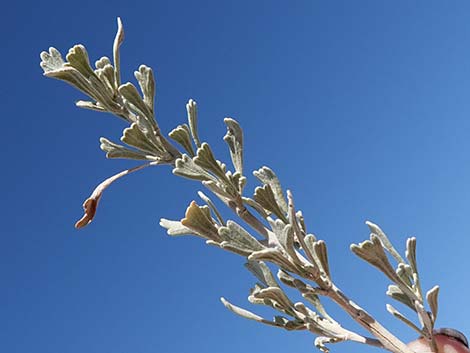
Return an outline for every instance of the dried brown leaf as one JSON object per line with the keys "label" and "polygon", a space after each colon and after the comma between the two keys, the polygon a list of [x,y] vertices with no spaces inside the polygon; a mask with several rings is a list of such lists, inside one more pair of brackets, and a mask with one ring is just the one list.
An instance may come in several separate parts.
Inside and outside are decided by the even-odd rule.
{"label": "dried brown leaf", "polygon": [[153,163],[148,163],[126,170],[122,171],[105,180],[96,187],[91,195],[83,204],[84,214],[80,220],[76,222],[75,227],[76,229],[82,228],[88,225],[94,219],[99,202],[104,191],[106,189],[115,181],[120,178],[124,176],[149,166]]}

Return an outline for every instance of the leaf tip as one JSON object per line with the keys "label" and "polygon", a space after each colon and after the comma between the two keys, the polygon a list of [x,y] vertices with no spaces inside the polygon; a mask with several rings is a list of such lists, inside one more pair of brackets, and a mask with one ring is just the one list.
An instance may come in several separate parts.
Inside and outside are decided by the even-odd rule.
{"label": "leaf tip", "polygon": [[92,222],[93,219],[96,213],[97,208],[100,197],[96,198],[92,197],[89,197],[83,204],[84,213],[82,217],[82,218],[75,223],[75,228],[79,229],[83,228]]}

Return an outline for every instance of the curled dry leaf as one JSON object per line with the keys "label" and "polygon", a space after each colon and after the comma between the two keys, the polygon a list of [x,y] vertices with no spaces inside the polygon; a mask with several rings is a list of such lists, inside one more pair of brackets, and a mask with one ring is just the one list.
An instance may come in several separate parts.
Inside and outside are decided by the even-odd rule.
{"label": "curled dry leaf", "polygon": [[133,168],[122,171],[105,180],[96,187],[91,195],[83,204],[84,214],[80,220],[76,222],[75,227],[78,228],[82,228],[88,225],[93,219],[96,213],[96,210],[101,197],[105,189],[109,187],[113,182],[122,177],[129,174],[149,166],[153,163],[148,163]]}

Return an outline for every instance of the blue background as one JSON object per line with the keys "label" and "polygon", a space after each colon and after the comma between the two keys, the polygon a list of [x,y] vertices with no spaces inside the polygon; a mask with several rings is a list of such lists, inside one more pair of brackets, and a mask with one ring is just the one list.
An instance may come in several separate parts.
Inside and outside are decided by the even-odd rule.
{"label": "blue background", "polygon": [[[418,237],[418,258],[425,288],[441,284],[439,326],[453,326],[469,334],[468,280],[470,236],[470,3],[466,1],[168,1],[52,2],[7,2],[0,13],[2,128],[0,286],[0,352],[122,353],[173,352],[315,352],[310,333],[288,333],[234,316],[219,303],[220,296],[270,317],[271,311],[249,305],[245,298],[255,279],[242,267],[243,259],[208,246],[196,238],[170,238],[158,224],[159,217],[178,219],[201,187],[195,182],[174,177],[167,167],[148,169],[120,180],[106,191],[94,222],[80,232],[72,227],[81,214],[81,203],[101,180],[134,164],[128,161],[106,160],[98,145],[100,135],[116,141],[125,125],[111,116],[75,108],[73,102],[84,97],[63,83],[43,78],[38,54],[52,45],[64,53],[75,43],[85,44],[93,61],[104,55],[110,56],[118,16],[122,16],[127,36],[122,49],[123,80],[133,80],[132,73],[142,62],[154,68],[157,80],[157,119],[166,133],[186,119],[185,102],[192,97],[199,103],[200,136],[211,144],[220,159],[229,159],[222,137],[225,132],[223,117],[235,117],[245,129],[247,171],[267,164],[277,172],[284,187],[293,190],[297,206],[303,210],[309,229],[328,242],[333,276],[338,285],[405,341],[416,335],[385,312],[387,280],[350,253],[348,244],[368,238],[367,219],[379,223],[402,252],[408,235]],[[347,343],[331,347],[336,352],[374,352],[374,348]],[[331,313],[351,329],[357,326],[331,305]],[[251,178],[247,190],[253,190],[257,183]]]}

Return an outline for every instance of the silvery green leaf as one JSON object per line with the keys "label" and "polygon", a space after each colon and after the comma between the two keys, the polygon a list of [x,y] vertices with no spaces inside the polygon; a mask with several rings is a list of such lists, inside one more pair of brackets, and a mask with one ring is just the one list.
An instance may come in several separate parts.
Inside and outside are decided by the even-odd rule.
{"label": "silvery green leaf", "polygon": [[268,298],[262,298],[258,297],[258,295],[262,289],[267,288],[257,283],[256,283],[254,287],[250,289],[250,294],[248,297],[248,301],[253,304],[259,305],[263,305],[268,306],[277,310],[283,310],[281,309],[279,304]]}
{"label": "silvery green leaf", "polygon": [[128,108],[136,114],[150,122],[152,125],[156,125],[155,121],[152,113],[142,99],[135,86],[131,83],[127,82],[127,83],[121,85],[118,90],[121,95],[125,100],[125,103]]}
{"label": "silvery green leaf", "polygon": [[318,240],[317,239],[314,234],[307,234],[304,239],[310,251],[314,252],[313,247],[314,242]]}
{"label": "silvery green leaf", "polygon": [[289,212],[288,211],[287,203],[283,193],[281,185],[276,175],[270,168],[264,166],[258,170],[253,172],[253,175],[257,178],[264,184],[266,184],[270,186],[273,192],[277,202],[281,210],[285,213]]}
{"label": "silvery green leaf", "polygon": [[327,344],[334,344],[345,340],[337,337],[332,337],[320,336],[315,338],[314,344],[316,348],[325,353],[329,353],[330,349],[325,345]]}
{"label": "silvery green leaf", "polygon": [[276,264],[287,271],[291,272],[295,272],[297,267],[293,264],[287,259],[282,254],[278,249],[274,248],[267,248],[262,250],[254,252],[247,259],[253,261],[258,261],[262,260]]}
{"label": "silvery green leaf", "polygon": [[90,65],[88,54],[85,47],[79,44],[72,47],[69,51],[66,57],[68,64],[77,70],[86,78],[96,75]]}
{"label": "silvery green leaf", "polygon": [[169,133],[169,137],[171,138],[182,146],[188,153],[191,157],[194,157],[195,155],[191,140],[189,127],[185,124],[183,124],[178,126]]}
{"label": "silvery green leaf", "polygon": [[219,227],[218,232],[222,240],[235,245],[240,248],[245,249],[251,253],[255,251],[259,251],[265,248],[261,245],[258,240],[251,235],[244,229],[239,225],[233,221],[229,220],[226,226]]}
{"label": "silvery green leaf", "polygon": [[336,323],[336,321],[328,314],[314,288],[298,279],[294,279],[293,283],[295,288],[297,288],[301,293],[303,298],[304,298],[313,305],[318,312],[326,320],[332,323]]}
{"label": "silvery green leaf", "polygon": [[[292,280],[287,283],[282,281],[292,287],[297,288],[301,292],[303,297],[310,302],[322,317],[332,323],[337,323],[326,311],[319,297],[315,292],[315,289],[301,281],[302,280],[292,278]],[[296,302],[296,309],[298,305]]]}
{"label": "silvery green leaf", "polygon": [[267,243],[268,247],[276,248],[280,249],[284,255],[284,253],[283,247],[281,244],[277,233],[280,233],[283,229],[285,225],[282,221],[278,219],[274,220],[270,217],[268,216],[266,219],[270,225],[272,231],[268,231],[267,234]]}
{"label": "silvery green leaf", "polygon": [[296,320],[291,320],[286,323],[285,322],[284,328],[289,331],[298,330],[306,330],[307,328],[306,323],[300,320]]}
{"label": "silvery green leaf", "polygon": [[102,69],[109,65],[113,66],[109,58],[105,56],[104,56],[95,62],[95,65],[96,69]]}
{"label": "silvery green leaf", "polygon": [[[309,246],[305,242],[305,232],[301,229],[299,225],[299,221],[295,209],[294,202],[292,193],[288,189],[287,193],[288,199],[288,219],[293,231],[293,238],[292,240],[293,248],[301,246],[303,249],[305,254],[310,261],[312,265],[315,265],[317,261],[316,262],[315,254],[310,251]],[[297,241],[296,243],[295,238]],[[305,228],[305,226],[302,227]],[[304,261],[307,262],[307,260]]]}
{"label": "silvery green leaf", "polygon": [[242,197],[244,203],[245,203],[257,211],[262,217],[266,219],[269,215],[266,213],[265,209],[254,200],[250,198],[246,197]]}
{"label": "silvery green leaf", "polygon": [[[313,311],[307,308],[304,303],[300,302],[298,302],[294,304],[295,310],[296,310],[300,313],[308,317],[316,315]],[[313,315],[310,314],[313,313]]]}
{"label": "silvery green leaf", "polygon": [[390,304],[386,304],[386,308],[388,312],[398,319],[403,322],[408,326],[415,330],[416,331],[421,335],[422,335],[422,330],[418,327],[410,320],[407,318],[397,310],[391,305]]}
{"label": "silvery green leaf", "polygon": [[154,142],[149,140],[145,134],[141,131],[136,123],[132,123],[130,127],[123,129],[123,134],[121,138],[121,141],[140,150],[147,152],[152,155],[158,155],[166,151],[160,146],[157,146]]}
{"label": "silvery green leaf", "polygon": [[245,246],[239,245],[241,244],[226,241],[222,241],[219,246],[223,249],[227,250],[242,256],[247,257],[253,252]]}
{"label": "silvery green leaf", "polygon": [[231,183],[236,191],[241,194],[246,184],[247,179],[238,172],[236,172],[233,174],[229,171],[225,173],[226,177]]}
{"label": "silvery green leaf", "polygon": [[101,144],[100,147],[106,153],[106,157],[109,158],[135,159],[136,160],[156,160],[156,157],[150,156],[140,151],[134,151],[127,148],[121,145],[115,143],[103,137],[99,139]]}
{"label": "silvery green leaf", "polygon": [[117,21],[118,27],[116,35],[114,40],[113,47],[114,69],[115,67],[115,77],[116,87],[119,87],[121,83],[120,64],[120,53],[119,49],[124,40],[124,32],[122,22],[120,18],[118,16]]}
{"label": "silvery green leaf", "polygon": [[305,306],[305,304],[301,302],[298,302],[294,304],[295,309],[299,312],[307,317],[312,318],[317,316],[317,314]]}
{"label": "silvery green leaf", "polygon": [[301,210],[300,212],[300,210],[296,212],[296,217],[301,228],[304,233],[307,233],[307,231],[305,222],[304,217]]}
{"label": "silvery green leaf", "polygon": [[301,295],[310,302],[315,308],[318,312],[318,313],[322,315],[323,318],[331,322],[336,322],[327,312],[322,303],[318,295],[313,293],[305,293]]}
{"label": "silvery green leaf", "polygon": [[276,236],[279,241],[279,245],[282,245],[281,239],[279,239],[285,235],[283,235],[281,234],[285,228],[286,227],[286,223],[279,219],[275,219],[275,220],[270,217],[268,217],[267,220],[271,229]]}
{"label": "silvery green leaf", "polygon": [[313,287],[309,284],[307,284],[300,279],[296,278],[294,278],[292,282],[295,288],[299,290],[301,294],[312,293],[316,293]]}
{"label": "silvery green leaf", "polygon": [[[240,191],[240,195],[243,191],[244,187],[245,187],[247,182],[247,178],[244,176],[239,175],[241,176],[238,179],[238,190]],[[234,175],[234,177],[238,175],[237,171]]]}
{"label": "silvery green leaf", "polygon": [[228,173],[232,173],[228,171],[227,172],[226,164],[218,160],[216,160],[216,161],[220,168],[223,172],[225,175],[226,177]]}
{"label": "silvery green leaf", "polygon": [[277,323],[285,329],[289,331],[300,330],[305,330],[306,328],[306,323],[301,320],[297,319],[293,320],[289,320],[286,318],[282,316],[275,316],[273,321]]}
{"label": "silvery green leaf", "polygon": [[270,185],[266,184],[262,187],[258,187],[255,189],[254,200],[259,204],[265,209],[270,212],[274,214],[285,223],[289,223],[284,213],[279,206],[274,195]]}
{"label": "silvery green leaf", "polygon": [[260,261],[248,261],[245,266],[261,283],[268,287],[279,287],[279,285],[275,279],[270,269],[264,262]]}
{"label": "silvery green leaf", "polygon": [[289,331],[298,330],[304,330],[307,328],[305,322],[301,320],[297,319],[293,320],[289,320],[285,317],[281,316],[274,316],[274,321],[285,329]]}
{"label": "silvery green leaf", "polygon": [[154,112],[155,87],[155,81],[153,72],[151,68],[145,65],[141,65],[138,71],[135,71],[134,75],[138,81],[140,87],[143,94],[144,99],[144,103],[147,105],[151,112]]}
{"label": "silvery green leaf", "polygon": [[106,112],[106,110],[102,107],[96,103],[90,101],[86,101],[80,100],[76,102],[76,106],[80,108],[92,110],[102,112]]}
{"label": "silvery green leaf", "polygon": [[291,225],[290,224],[286,224],[286,225],[280,234],[279,240],[288,254],[291,256],[294,261],[300,264],[302,264],[294,247],[294,232]]}
{"label": "silvery green leaf", "polygon": [[182,156],[175,161],[175,167],[172,172],[177,175],[190,179],[205,181],[213,179],[213,176],[208,173],[203,169],[194,163],[193,159],[184,153]]}
{"label": "silvery green leaf", "polygon": [[62,69],[63,68],[65,63],[60,53],[56,48],[50,46],[49,51],[50,52],[43,51],[40,55],[41,61],[40,65],[46,75],[49,72]]}
{"label": "silvery green leaf", "polygon": [[318,261],[318,265],[321,267],[321,271],[329,278],[330,278],[330,273],[328,259],[328,255],[327,251],[326,244],[323,240],[319,240],[315,242],[314,242],[313,246],[316,257]]}
{"label": "silvery green leaf", "polygon": [[160,226],[161,226],[167,229],[167,234],[172,236],[191,235],[199,235],[187,227],[183,226],[180,221],[169,220],[167,219],[161,218],[160,222]]}
{"label": "silvery green leaf", "polygon": [[294,282],[295,278],[293,277],[285,271],[281,269],[279,269],[277,273],[277,276],[280,281],[289,286],[295,288]]}
{"label": "silvery green leaf", "polygon": [[290,311],[293,306],[293,304],[286,295],[280,287],[268,287],[260,290],[258,293],[254,294],[254,296],[260,299],[268,299],[278,304],[280,309]]}
{"label": "silvery green leaf", "polygon": [[416,311],[421,324],[424,330],[422,330],[423,334],[426,336],[431,337],[432,335],[433,328],[433,324],[430,316],[421,303],[417,300],[416,299],[414,303],[415,305]]}
{"label": "silvery green leaf", "polygon": [[308,234],[304,237],[303,241],[303,245],[305,254],[307,255],[309,259],[313,260],[312,263],[315,267],[318,261],[315,254],[314,245],[317,240],[316,237],[312,234]]}
{"label": "silvery green leaf", "polygon": [[97,69],[94,71],[100,80],[100,81],[104,83],[106,87],[109,92],[114,95],[117,89],[115,81],[115,71],[111,64],[107,64],[102,68]]}
{"label": "silvery green leaf", "polygon": [[181,220],[182,225],[186,226],[198,234],[206,238],[219,242],[221,241],[218,231],[212,218],[211,217],[209,208],[206,206],[198,206],[194,200],[187,209],[185,214],[185,218]]}
{"label": "silvery green leaf", "polygon": [[274,322],[275,322],[282,326],[284,326],[290,321],[286,318],[282,316],[275,316],[274,318]]}
{"label": "silvery green leaf", "polygon": [[413,273],[418,273],[417,269],[416,252],[416,238],[412,237],[407,240],[406,249],[406,256]]}
{"label": "silvery green leaf", "polygon": [[95,99],[96,99],[94,89],[89,82],[79,71],[72,67],[68,66],[64,66],[64,67],[53,70],[45,71],[44,76],[57,79],[64,81],[68,83],[87,95]]}
{"label": "silvery green leaf", "polygon": [[247,310],[241,308],[232,304],[225,299],[226,298],[221,298],[221,300],[225,307],[234,313],[247,319],[253,320],[259,322],[269,325],[273,326],[282,327],[282,326],[274,322],[272,322],[261,317]]}
{"label": "silvery green leaf", "polygon": [[398,276],[407,286],[411,288],[413,286],[412,279],[411,277],[410,279],[411,267],[408,265],[403,263],[399,263],[397,268],[396,271],[396,272]]}
{"label": "silvery green leaf", "polygon": [[115,103],[109,100],[109,94],[101,91],[106,91],[106,88],[96,75],[89,65],[88,56],[84,47],[79,44],[70,49],[67,58],[70,57],[73,63],[65,63],[59,53],[55,48],[50,48],[50,53],[44,52],[41,53],[41,67],[43,68],[45,76],[65,81],[95,100],[102,102],[105,107],[109,106],[110,110],[119,108]]}
{"label": "silvery green leaf", "polygon": [[233,197],[233,196],[224,190],[226,189],[217,182],[212,180],[208,180],[210,181],[202,181],[202,184],[206,187],[225,203],[228,203]]}
{"label": "silvery green leaf", "polygon": [[263,305],[268,306],[274,308],[274,304],[271,300],[267,299],[263,299],[257,298],[253,295],[249,295],[247,299],[252,304],[259,305]]}
{"label": "silvery green leaf", "polygon": [[416,255],[416,238],[412,237],[407,240],[406,257],[408,261],[410,268],[410,274],[412,277],[414,282],[413,289],[417,296],[422,299],[422,290],[418,271]]}
{"label": "silvery green leaf", "polygon": [[95,98],[101,104],[110,112],[114,113],[118,113],[122,110],[120,105],[115,101],[114,92],[109,87],[109,85],[101,81],[99,77],[95,74],[87,79],[90,83],[92,89],[91,96]]}
{"label": "silvery green leaf", "polygon": [[220,248],[220,244],[219,242],[208,239],[208,240],[205,241],[206,245],[214,246]]}
{"label": "silvery green leaf", "polygon": [[388,289],[386,293],[387,295],[396,300],[404,304],[410,308],[414,311],[416,311],[416,309],[413,302],[412,301],[409,296],[405,295],[401,289],[398,286],[394,285],[389,285]]}
{"label": "silvery green leaf", "polygon": [[210,147],[205,141],[197,150],[197,155],[194,159],[194,163],[206,170],[211,172],[218,177],[223,180],[226,178],[225,171],[220,163],[218,163],[214,156]]}
{"label": "silvery green leaf", "polygon": [[432,314],[433,323],[435,323],[437,317],[438,309],[438,302],[439,286],[435,286],[429,290],[426,294],[426,299],[428,303],[431,310]]}
{"label": "silvery green leaf", "polygon": [[233,119],[229,118],[225,118],[224,122],[227,126],[227,132],[224,137],[224,141],[228,144],[230,151],[231,158],[236,171],[242,175],[243,175],[243,132],[237,121]]}
{"label": "silvery green leaf", "polygon": [[209,206],[214,213],[216,217],[221,225],[225,225],[225,223],[220,213],[213,202],[212,203],[211,199],[202,192],[198,190],[198,194],[201,199]]}
{"label": "silvery green leaf", "polygon": [[292,226],[289,224],[285,224],[280,220],[273,221],[268,218],[268,220],[274,233],[278,239],[279,243],[289,256],[291,257],[292,261],[301,266],[305,263],[301,259],[300,261],[299,255],[296,251],[294,247],[294,236]]}
{"label": "silvery green leaf", "polygon": [[376,234],[371,234],[371,240],[367,240],[357,245],[353,243],[350,248],[353,253],[367,262],[376,267],[380,270],[390,279],[394,282],[400,281],[393,268],[390,264],[382,246],[382,243]]}
{"label": "silvery green leaf", "polygon": [[404,259],[401,256],[396,250],[391,243],[389,239],[379,226],[371,222],[367,221],[366,224],[369,227],[370,231],[378,237],[383,245],[384,248],[395,258],[398,263],[405,263]]}
{"label": "silvery green leaf", "polygon": [[195,145],[199,148],[201,144],[198,134],[197,120],[198,120],[197,108],[197,104],[194,100],[190,99],[186,105],[188,121],[190,129]]}

